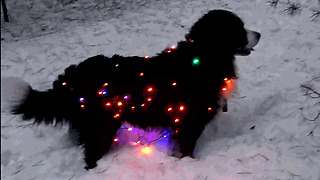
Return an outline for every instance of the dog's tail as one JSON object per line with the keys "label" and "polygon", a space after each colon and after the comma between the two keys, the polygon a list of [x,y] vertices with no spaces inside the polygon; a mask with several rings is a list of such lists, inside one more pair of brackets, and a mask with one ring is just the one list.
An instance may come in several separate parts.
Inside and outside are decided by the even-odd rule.
{"label": "dog's tail", "polygon": [[45,122],[47,124],[51,124],[55,123],[56,124],[65,120],[68,115],[68,108],[70,111],[70,105],[66,99],[68,99],[64,93],[59,93],[59,91],[52,89],[43,92],[35,90],[28,84],[21,84],[13,87],[14,94],[15,94],[12,102],[11,109],[12,114],[22,114],[23,120],[29,120],[34,119],[34,122],[37,123]]}

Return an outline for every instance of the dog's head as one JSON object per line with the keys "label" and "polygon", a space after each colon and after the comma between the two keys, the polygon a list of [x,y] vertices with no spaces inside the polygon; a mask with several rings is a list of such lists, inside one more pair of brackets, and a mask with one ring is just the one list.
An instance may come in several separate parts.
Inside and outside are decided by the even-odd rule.
{"label": "dog's head", "polygon": [[186,36],[187,40],[190,40],[198,45],[205,50],[207,50],[212,53],[231,53],[234,55],[249,55],[253,48],[258,42],[260,38],[260,33],[254,31],[248,30],[244,28],[244,24],[238,16],[231,12],[224,10],[212,10],[201,18],[199,21],[197,21]]}

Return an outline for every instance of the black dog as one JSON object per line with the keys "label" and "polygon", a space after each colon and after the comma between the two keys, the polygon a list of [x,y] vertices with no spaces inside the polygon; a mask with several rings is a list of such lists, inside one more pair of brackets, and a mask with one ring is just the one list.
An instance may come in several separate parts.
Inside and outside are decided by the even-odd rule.
{"label": "black dog", "polygon": [[45,92],[40,92],[28,87],[25,100],[12,109],[14,114],[23,114],[23,119],[35,118],[36,123],[44,122],[49,123],[66,121],[70,123],[72,129],[79,133],[79,144],[84,144],[87,168],[94,168],[98,160],[108,151],[123,120],[142,128],[153,127],[169,127],[175,132],[172,137],[180,146],[180,153],[184,156],[192,156],[196,142],[206,124],[210,121],[220,108],[221,90],[225,84],[224,78],[236,78],[234,63],[235,55],[249,55],[252,49],[258,42],[261,35],[257,32],[246,30],[241,19],[234,14],[224,10],[213,10],[206,14],[194,25],[186,36],[186,41],[179,42],[177,47],[172,47],[153,57],[124,57],[116,55],[110,58],[100,55],[88,59],[78,65],[73,65],[67,68],[64,74],[59,76],[53,84],[53,88]]}

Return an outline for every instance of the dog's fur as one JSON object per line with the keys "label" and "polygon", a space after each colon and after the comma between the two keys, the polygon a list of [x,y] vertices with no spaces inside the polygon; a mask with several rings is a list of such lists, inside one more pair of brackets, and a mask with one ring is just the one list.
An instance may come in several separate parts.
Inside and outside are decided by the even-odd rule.
{"label": "dog's fur", "polygon": [[[248,55],[250,51],[247,32],[241,19],[231,12],[220,10],[214,10],[206,14],[194,25],[186,36],[186,41],[179,42],[176,49],[169,53],[166,49],[156,56],[146,59],[142,57],[123,57],[116,54],[110,58],[100,55],[88,59],[77,65],[73,65],[67,68],[64,74],[59,76],[53,84],[53,88],[45,92],[40,92],[29,87],[25,100],[12,109],[14,114],[23,114],[23,119],[34,119],[38,123],[42,122],[49,123],[66,121],[70,123],[72,129],[79,133],[80,144],[84,144],[87,168],[92,168],[96,166],[96,162],[108,151],[123,120],[142,128],[151,127],[170,127],[174,130],[179,127],[179,132],[172,137],[180,146],[181,156],[192,156],[196,142],[206,124],[210,121],[220,108],[219,102],[221,98],[221,89],[224,85],[224,78],[236,78],[234,63],[236,53]],[[110,98],[130,93],[132,102],[124,111],[120,119],[114,118],[113,112],[106,109],[104,105],[106,98]],[[187,113],[183,118],[181,124],[175,124],[170,116],[165,113],[166,105],[179,102],[184,102],[188,109]],[[157,87],[157,93],[150,107],[143,109],[140,105],[146,101],[142,91],[149,83]],[[109,83],[107,88],[108,94],[105,98],[96,94],[105,82]],[[250,43],[252,47],[257,43],[260,37],[259,33],[254,32],[256,42]],[[194,66],[192,62],[195,57],[200,58],[200,65]],[[85,97],[84,110],[80,106],[79,97]],[[178,82],[176,88],[171,85],[172,81]],[[135,112],[131,111],[130,105],[135,105]],[[142,71],[145,76],[139,76]],[[208,107],[213,108],[208,113]]]}

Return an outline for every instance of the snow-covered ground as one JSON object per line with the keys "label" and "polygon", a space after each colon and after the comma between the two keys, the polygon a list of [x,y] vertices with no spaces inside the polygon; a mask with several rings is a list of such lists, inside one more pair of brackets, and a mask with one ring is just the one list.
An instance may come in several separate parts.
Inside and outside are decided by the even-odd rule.
{"label": "snow-covered ground", "polygon": [[[76,1],[66,0],[55,1],[45,0],[11,0],[7,2],[11,22],[5,24],[1,14],[1,76],[3,80],[1,86],[1,179],[10,180],[61,180],[149,179],[227,180],[232,179],[320,179],[320,40],[320,18],[312,15],[320,11],[320,1],[312,0],[291,1],[279,0],[276,7],[269,7],[269,0],[215,0],[197,1],[179,0],[175,1],[119,0],[80,0]],[[239,76],[237,92],[229,102],[229,112],[219,114],[212,123],[207,126],[197,144],[197,159],[186,157],[180,160],[166,155],[155,150],[149,155],[141,154],[141,146],[125,146],[109,153],[98,162],[98,167],[89,171],[84,170],[83,152],[80,147],[74,146],[68,135],[67,126],[53,127],[44,125],[34,126],[29,122],[22,122],[20,116],[10,115],[6,100],[10,99],[8,92],[8,77],[13,77],[27,81],[36,89],[41,90],[51,88],[53,80],[69,65],[78,63],[89,57],[99,54],[111,55],[115,53],[123,55],[153,55],[183,39],[192,24],[207,11],[218,8],[231,10],[243,19],[247,28],[261,32],[262,37],[254,52],[249,57],[236,57]],[[301,8],[290,15],[290,4],[299,3]]]}

